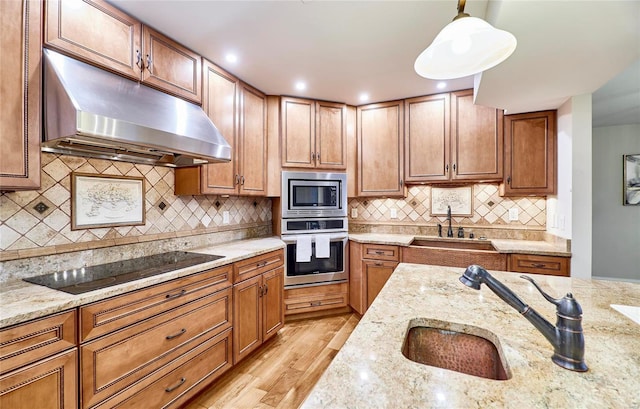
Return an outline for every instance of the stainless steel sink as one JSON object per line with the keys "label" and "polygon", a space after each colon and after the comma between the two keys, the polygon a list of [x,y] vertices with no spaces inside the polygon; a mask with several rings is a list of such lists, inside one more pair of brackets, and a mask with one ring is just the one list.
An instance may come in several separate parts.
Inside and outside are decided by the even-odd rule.
{"label": "stainless steel sink", "polygon": [[415,319],[410,322],[405,338],[402,350],[403,355],[412,361],[422,364],[494,380],[507,380],[512,377],[498,341],[494,334],[481,328],[434,320],[427,320]]}

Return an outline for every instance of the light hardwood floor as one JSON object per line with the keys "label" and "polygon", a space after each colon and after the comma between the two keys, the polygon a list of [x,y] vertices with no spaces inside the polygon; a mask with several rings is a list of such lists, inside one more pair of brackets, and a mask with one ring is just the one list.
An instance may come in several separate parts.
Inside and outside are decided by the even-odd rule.
{"label": "light hardwood floor", "polygon": [[230,408],[234,409],[257,408],[298,408],[358,323],[359,319],[356,314],[348,313],[328,317],[314,318],[287,322],[276,336],[217,380],[204,392],[190,402],[184,409],[207,409]]}

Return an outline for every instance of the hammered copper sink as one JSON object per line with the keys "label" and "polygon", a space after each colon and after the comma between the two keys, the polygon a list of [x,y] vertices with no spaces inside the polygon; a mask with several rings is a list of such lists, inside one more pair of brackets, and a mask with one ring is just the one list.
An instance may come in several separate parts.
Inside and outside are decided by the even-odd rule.
{"label": "hammered copper sink", "polygon": [[418,363],[494,380],[507,380],[511,378],[511,373],[506,363],[498,341],[494,334],[481,328],[432,320],[423,320],[417,319],[411,321],[406,334],[402,352],[405,357]]}

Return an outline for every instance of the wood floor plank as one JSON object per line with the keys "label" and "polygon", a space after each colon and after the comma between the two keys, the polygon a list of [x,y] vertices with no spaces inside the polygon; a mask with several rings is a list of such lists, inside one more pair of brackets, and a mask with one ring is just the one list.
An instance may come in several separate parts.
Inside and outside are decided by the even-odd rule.
{"label": "wood floor plank", "polygon": [[183,409],[247,409],[251,408],[272,409],[294,409],[299,407],[353,330],[359,319],[356,314],[347,313],[333,316],[304,319],[287,322],[275,337],[235,366],[213,383],[201,394],[189,402]]}

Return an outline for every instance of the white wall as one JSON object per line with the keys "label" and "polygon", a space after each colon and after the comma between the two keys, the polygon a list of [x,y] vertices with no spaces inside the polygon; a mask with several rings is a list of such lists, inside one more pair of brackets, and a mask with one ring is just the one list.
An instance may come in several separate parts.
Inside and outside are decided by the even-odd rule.
{"label": "white wall", "polygon": [[571,240],[572,257],[571,262],[571,277],[591,278],[592,272],[592,222],[591,218],[592,200],[592,165],[591,161],[592,141],[592,112],[591,93],[572,97],[558,109],[558,194],[554,197],[550,197],[547,202],[550,221],[547,230],[551,233]]}
{"label": "white wall", "polygon": [[622,160],[623,154],[640,154],[640,124],[593,128],[593,277],[640,281],[640,206],[623,206],[622,201],[623,171]]}

